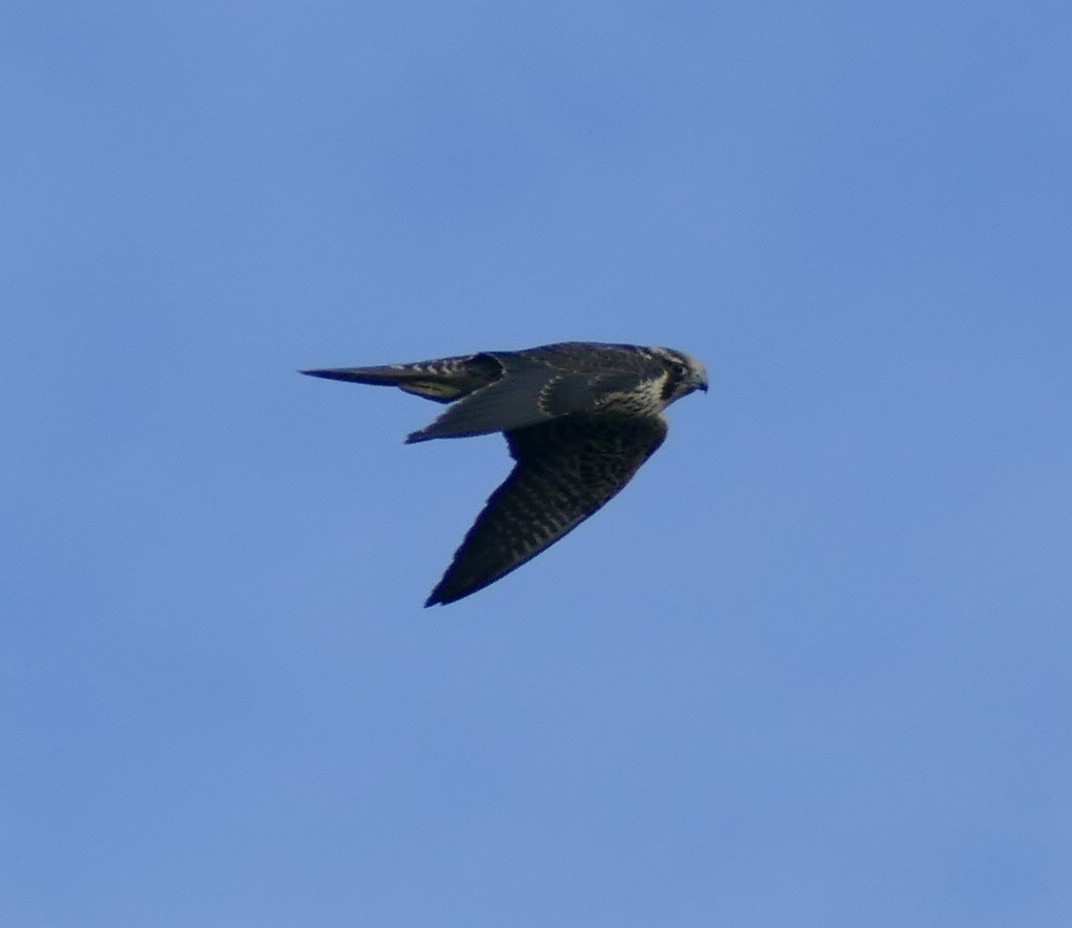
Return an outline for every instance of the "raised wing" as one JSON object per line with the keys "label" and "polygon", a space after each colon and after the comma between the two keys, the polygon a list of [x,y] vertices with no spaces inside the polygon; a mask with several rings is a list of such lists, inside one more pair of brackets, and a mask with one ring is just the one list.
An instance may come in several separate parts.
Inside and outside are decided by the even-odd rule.
{"label": "raised wing", "polygon": [[[398,388],[434,401],[454,404],[430,425],[407,436],[407,442],[418,442],[436,438],[463,437],[519,429],[566,415],[604,410],[607,404],[636,393],[641,384],[666,375],[664,367],[646,350],[633,346],[590,343],[560,343],[516,352],[491,352],[412,363],[366,367],[308,370],[301,373],[324,378]],[[632,409],[630,413],[644,415],[650,410]]]}
{"label": "raised wing", "polygon": [[508,357],[506,372],[499,380],[461,399],[427,427],[407,436],[408,443],[448,437],[465,437],[501,431],[507,432],[546,422],[557,417],[596,411],[607,397],[634,389],[639,382],[637,374],[629,371],[571,371],[540,364],[511,367]]}
{"label": "raised wing", "polygon": [[517,463],[505,482],[495,491],[465,537],[445,575],[428,598],[426,606],[453,602],[489,585],[536,556],[598,510],[622,488],[665,439],[668,426],[660,416],[632,418],[578,414],[552,419],[543,423],[506,432],[510,450]]}
{"label": "raised wing", "polygon": [[383,386],[396,386],[405,391],[439,402],[452,402],[494,383],[503,376],[504,366],[499,360],[488,353],[439,359],[425,362],[352,368],[305,370],[300,373],[321,378]]}

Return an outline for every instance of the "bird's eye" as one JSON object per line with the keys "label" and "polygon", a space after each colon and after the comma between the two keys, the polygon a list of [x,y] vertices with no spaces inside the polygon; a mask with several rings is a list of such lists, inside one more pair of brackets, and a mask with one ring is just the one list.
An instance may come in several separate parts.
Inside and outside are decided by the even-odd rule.
{"label": "bird's eye", "polygon": [[683,378],[687,376],[689,372],[689,369],[687,365],[681,362],[672,362],[671,368],[674,375]]}

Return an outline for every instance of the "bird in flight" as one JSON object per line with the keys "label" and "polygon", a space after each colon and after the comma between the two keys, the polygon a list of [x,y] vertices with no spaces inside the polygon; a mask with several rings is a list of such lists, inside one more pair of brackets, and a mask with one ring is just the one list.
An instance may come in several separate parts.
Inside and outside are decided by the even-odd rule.
{"label": "bird in flight", "polygon": [[434,401],[452,405],[428,426],[407,436],[407,443],[503,432],[515,464],[509,476],[492,494],[424,605],[449,604],[490,585],[555,543],[616,495],[664,441],[668,427],[662,412],[672,402],[696,390],[708,391],[707,371],[695,357],[667,348],[571,341],[517,351],[494,351],[407,364],[301,371],[315,377],[397,388]]}

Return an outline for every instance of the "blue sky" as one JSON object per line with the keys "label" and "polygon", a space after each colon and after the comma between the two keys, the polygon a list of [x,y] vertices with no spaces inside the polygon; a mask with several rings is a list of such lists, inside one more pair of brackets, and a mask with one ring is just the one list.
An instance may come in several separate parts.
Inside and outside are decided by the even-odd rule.
{"label": "blue sky", "polygon": [[[21,926],[882,926],[1058,926],[1072,922],[1072,421],[1072,14],[1063,3],[558,3],[70,4],[10,2],[0,14],[2,498],[0,679],[0,923]],[[714,388],[672,407],[670,439],[619,498],[566,540],[497,585],[446,609],[420,608],[482,502],[509,468],[501,437],[402,445],[440,409],[403,393],[299,378],[297,368],[383,363],[570,339],[673,345],[705,359]]]}

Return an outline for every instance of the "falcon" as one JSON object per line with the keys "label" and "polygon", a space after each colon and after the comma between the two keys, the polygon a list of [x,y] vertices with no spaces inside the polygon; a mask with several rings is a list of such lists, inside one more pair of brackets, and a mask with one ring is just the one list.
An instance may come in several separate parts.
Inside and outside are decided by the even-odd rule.
{"label": "falcon", "polygon": [[665,440],[668,426],[662,410],[690,392],[709,389],[706,369],[695,357],[669,348],[570,341],[518,351],[493,351],[407,364],[300,371],[309,376],[395,388],[451,406],[428,426],[407,436],[406,443],[503,432],[515,464],[509,476],[491,495],[424,606],[453,603],[497,581],[555,543],[615,496]]}

